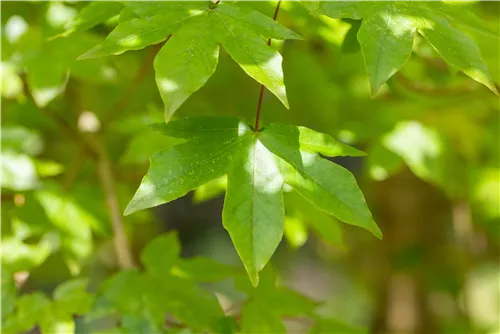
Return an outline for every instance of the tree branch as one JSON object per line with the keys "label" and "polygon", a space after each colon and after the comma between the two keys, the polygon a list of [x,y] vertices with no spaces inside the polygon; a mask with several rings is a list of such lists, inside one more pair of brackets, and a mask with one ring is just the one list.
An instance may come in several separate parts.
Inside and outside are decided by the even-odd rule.
{"label": "tree branch", "polygon": [[165,41],[156,45],[152,45],[148,53],[145,57],[140,68],[137,71],[131,83],[121,96],[121,98],[117,100],[105,115],[103,116],[101,132],[103,132],[109,123],[116,117],[117,113],[124,109],[133,99],[138,92],[138,88],[147,76],[152,68],[152,64],[157,54],[163,45],[170,39],[171,35],[169,35]]}
{"label": "tree branch", "polygon": [[97,173],[106,196],[106,200],[109,210],[113,230],[115,250],[118,264],[122,268],[130,268],[135,266],[127,237],[124,228],[124,224],[121,211],[119,205],[116,190],[115,181],[107,151],[95,134],[90,134],[88,137],[92,142],[98,153],[97,166]]}

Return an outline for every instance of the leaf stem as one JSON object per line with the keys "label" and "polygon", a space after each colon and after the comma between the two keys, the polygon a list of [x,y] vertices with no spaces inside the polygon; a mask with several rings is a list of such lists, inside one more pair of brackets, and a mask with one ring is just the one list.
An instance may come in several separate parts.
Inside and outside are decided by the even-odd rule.
{"label": "leaf stem", "polygon": [[[261,85],[261,89],[260,90],[258,103],[256,115],[255,126],[255,131],[258,132],[259,130],[259,126],[261,111],[262,103],[264,92],[264,85]],[[276,21],[278,13],[280,8],[281,2],[281,0],[277,2],[277,5],[272,19]],[[268,46],[271,46],[271,38],[269,38],[268,42]]]}

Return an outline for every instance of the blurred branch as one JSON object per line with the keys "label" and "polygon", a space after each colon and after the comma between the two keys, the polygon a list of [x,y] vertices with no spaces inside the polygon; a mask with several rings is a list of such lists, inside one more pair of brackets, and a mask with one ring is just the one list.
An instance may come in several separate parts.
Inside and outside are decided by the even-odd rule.
{"label": "blurred branch", "polygon": [[447,63],[443,59],[439,58],[428,57],[417,53],[415,53],[420,59],[428,65],[437,69],[441,71],[448,71],[449,68]]}
{"label": "blurred branch", "polygon": [[93,144],[98,153],[97,166],[97,173],[106,196],[106,200],[109,210],[113,230],[115,250],[118,264],[122,268],[129,268],[134,267],[134,263],[128,240],[124,228],[124,223],[118,201],[114,177],[108,155],[107,151],[100,141],[97,136],[93,134],[89,134],[88,137]]}
{"label": "blurred branch", "polygon": [[134,78],[131,83],[123,93],[120,98],[116,101],[106,114],[103,116],[101,132],[104,132],[108,124],[116,117],[117,113],[124,109],[133,99],[139,90],[138,88],[147,76],[151,70],[154,59],[161,48],[170,38],[171,36],[170,34],[165,41],[158,44],[152,45],[147,54],[143,60],[142,64],[135,74]]}
{"label": "blurred branch", "polygon": [[416,92],[428,95],[434,96],[467,94],[472,93],[476,90],[468,86],[462,85],[464,86],[448,87],[449,88],[432,87],[426,86],[419,83],[411,80],[399,72],[396,74],[396,78],[401,85],[407,89]]}
{"label": "blurred branch", "polygon": [[78,147],[75,156],[65,174],[62,182],[62,186],[65,191],[67,191],[71,188],[79,173],[84,162],[85,158],[85,154],[81,154],[81,151],[85,149],[84,144],[80,143],[77,144]]}
{"label": "blurred branch", "polygon": [[63,133],[77,143],[80,143],[81,148],[88,153],[96,155],[95,149],[92,146],[86,139],[85,137],[80,136],[78,129],[69,122],[56,111],[48,107],[38,107],[32,95],[27,82],[26,75],[21,76],[22,79],[25,93],[28,99],[44,113],[53,118],[60,127]]}

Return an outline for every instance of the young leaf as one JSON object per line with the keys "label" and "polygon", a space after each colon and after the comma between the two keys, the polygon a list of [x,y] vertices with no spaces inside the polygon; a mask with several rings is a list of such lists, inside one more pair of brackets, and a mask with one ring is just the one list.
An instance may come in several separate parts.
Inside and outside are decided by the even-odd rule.
{"label": "young leaf", "polygon": [[55,290],[53,294],[54,303],[54,307],[61,312],[72,314],[82,315],[89,311],[91,308],[93,300],[93,296],[86,291],[88,283],[86,279],[74,279],[61,283]]}
{"label": "young leaf", "polygon": [[376,95],[382,84],[386,81],[406,63],[411,54],[414,34],[416,30],[423,36],[450,65],[460,70],[473,79],[485,85],[496,94],[498,93],[487,67],[482,58],[478,47],[470,37],[450,25],[449,19],[458,18],[453,22],[478,22],[472,14],[458,16],[441,4],[436,2],[432,3],[420,2],[379,2],[349,1],[332,2],[325,2],[315,13],[325,14],[333,18],[340,18],[363,19],[358,35],[367,71],[370,81],[372,96]]}
{"label": "young leaf", "polygon": [[281,66],[282,56],[267,44],[262,37],[280,39],[300,39],[298,35],[280,25],[268,17],[256,11],[244,11],[233,5],[224,3],[215,5],[209,2],[185,2],[151,3],[145,2],[142,6],[132,3],[124,3],[140,17],[119,24],[108,36],[104,42],[81,56],[80,59],[90,58],[112,54],[119,54],[129,50],[137,50],[163,41],[172,36],[155,59],[156,79],[165,106],[166,120],[170,117],[191,94],[203,86],[216,69],[218,55],[218,45],[221,44],[248,75],[267,87],[287,108],[288,105]]}
{"label": "young leaf", "polygon": [[240,280],[235,279],[235,286],[249,296],[249,300],[245,304],[242,309],[242,332],[249,333],[281,333],[285,332],[282,317],[287,316],[313,316],[317,303],[302,295],[290,289],[276,284],[276,276],[272,268],[268,267],[262,273],[262,283],[256,288],[249,286]]}
{"label": "young leaf", "polygon": [[177,239],[177,235],[174,233],[170,233],[156,238],[146,246],[141,255],[141,261],[145,266],[148,273],[156,277],[160,277],[168,275],[172,266],[176,264],[180,255],[180,245]]}

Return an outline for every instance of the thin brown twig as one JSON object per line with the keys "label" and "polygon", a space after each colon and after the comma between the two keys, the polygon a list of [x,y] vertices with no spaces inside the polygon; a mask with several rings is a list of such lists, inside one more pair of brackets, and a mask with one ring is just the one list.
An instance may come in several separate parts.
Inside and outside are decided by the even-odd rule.
{"label": "thin brown twig", "polygon": [[[264,86],[262,83],[260,90],[257,108],[255,124],[255,131],[258,132],[259,130],[259,125],[261,113],[262,104],[264,92]],[[272,19],[276,21],[278,13],[280,8],[281,2],[281,0],[279,0],[277,5]],[[268,41],[268,46],[271,46],[271,38],[269,38]]]}

